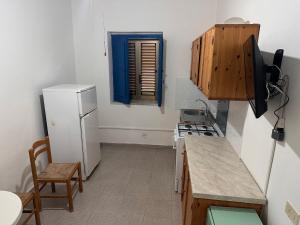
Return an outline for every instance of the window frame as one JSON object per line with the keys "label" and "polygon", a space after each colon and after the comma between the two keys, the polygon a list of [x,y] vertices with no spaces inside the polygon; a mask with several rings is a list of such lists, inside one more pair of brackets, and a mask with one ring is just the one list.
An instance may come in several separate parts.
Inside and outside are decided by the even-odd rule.
{"label": "window frame", "polygon": [[[164,66],[163,59],[163,32],[141,32],[143,33],[137,32],[108,32],[109,54],[109,64],[110,78],[111,102],[116,103],[121,102],[119,103],[129,104],[134,103],[132,104],[137,104],[141,101],[141,105],[145,105],[148,101],[151,106],[155,101],[159,107],[162,105],[163,85],[163,64]],[[114,73],[113,56],[113,45],[112,40],[113,36],[121,36],[128,40],[126,41],[137,40],[149,41],[154,40],[159,42],[158,50],[157,77],[156,91],[155,100],[152,102],[147,99],[134,99],[130,97],[122,99],[117,99],[115,95],[116,91],[115,89],[116,77]],[[128,64],[125,72],[126,76],[125,80],[123,76],[123,79],[126,83],[124,88],[129,90],[125,94],[129,94],[130,96],[129,89],[129,81],[128,68]],[[124,50],[128,56],[128,45]]]}

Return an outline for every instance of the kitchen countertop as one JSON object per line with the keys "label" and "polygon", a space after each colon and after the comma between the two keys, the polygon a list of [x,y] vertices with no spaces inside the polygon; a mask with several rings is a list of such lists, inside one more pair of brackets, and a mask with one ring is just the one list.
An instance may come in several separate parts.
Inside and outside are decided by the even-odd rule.
{"label": "kitchen countertop", "polygon": [[266,199],[262,192],[246,167],[235,152],[226,138],[202,136],[186,136],[185,139],[186,150],[193,197],[198,198],[219,200],[258,204],[266,204]]}

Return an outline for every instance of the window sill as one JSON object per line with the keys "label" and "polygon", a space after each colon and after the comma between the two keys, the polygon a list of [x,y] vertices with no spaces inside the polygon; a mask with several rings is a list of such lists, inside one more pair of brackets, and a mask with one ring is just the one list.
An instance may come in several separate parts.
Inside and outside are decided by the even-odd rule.
{"label": "window sill", "polygon": [[147,105],[156,106],[157,104],[158,103],[154,100],[136,100],[132,99],[130,104],[133,105]]}
{"label": "window sill", "polygon": [[[131,100],[131,103],[126,106],[134,105],[138,105],[153,106],[157,106],[157,102],[153,100]],[[111,104],[118,105],[123,105],[125,104],[115,101],[111,101]]]}

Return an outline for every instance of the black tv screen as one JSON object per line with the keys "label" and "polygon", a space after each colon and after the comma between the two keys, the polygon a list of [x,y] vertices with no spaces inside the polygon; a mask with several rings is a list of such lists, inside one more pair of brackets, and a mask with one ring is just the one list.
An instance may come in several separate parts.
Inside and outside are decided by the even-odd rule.
{"label": "black tv screen", "polygon": [[262,115],[267,111],[267,104],[266,100],[267,98],[266,77],[266,67],[261,53],[254,35],[251,35],[248,39],[243,45],[244,53],[244,58],[246,90],[247,97],[252,109],[254,112],[256,118],[258,118]]}

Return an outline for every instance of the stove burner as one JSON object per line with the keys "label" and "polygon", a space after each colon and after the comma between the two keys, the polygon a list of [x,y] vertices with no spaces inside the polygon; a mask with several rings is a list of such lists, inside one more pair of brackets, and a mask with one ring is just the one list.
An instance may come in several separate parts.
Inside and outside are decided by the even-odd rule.
{"label": "stove burner", "polygon": [[219,136],[219,134],[217,130],[215,130],[214,126],[207,123],[195,123],[197,122],[183,123],[182,122],[177,124],[177,128],[178,134],[180,138],[184,137],[185,135],[189,135],[189,136],[193,135],[197,136]]}
{"label": "stove burner", "polygon": [[204,135],[207,136],[212,136],[214,135],[210,132],[204,132]]}

